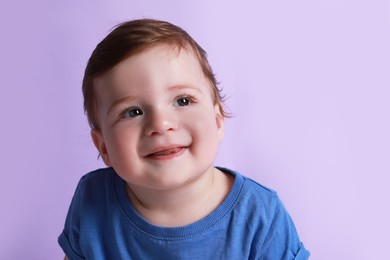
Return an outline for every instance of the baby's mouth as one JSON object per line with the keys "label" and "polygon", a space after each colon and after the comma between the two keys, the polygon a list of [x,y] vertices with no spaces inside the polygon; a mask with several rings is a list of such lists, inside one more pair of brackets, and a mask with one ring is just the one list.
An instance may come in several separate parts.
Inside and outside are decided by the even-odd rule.
{"label": "baby's mouth", "polygon": [[177,156],[181,155],[185,150],[188,147],[181,146],[177,146],[179,147],[165,148],[167,149],[163,148],[162,149],[147,155],[146,157],[148,158],[155,159],[163,160],[166,159],[170,159]]}

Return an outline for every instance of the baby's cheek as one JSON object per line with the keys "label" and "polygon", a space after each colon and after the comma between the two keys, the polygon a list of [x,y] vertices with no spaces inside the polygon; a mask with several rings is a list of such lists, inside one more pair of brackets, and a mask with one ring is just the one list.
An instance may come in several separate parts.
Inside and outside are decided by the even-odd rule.
{"label": "baby's cheek", "polygon": [[197,123],[198,132],[197,130],[198,136],[198,138],[202,140],[200,141],[203,143],[207,146],[212,150],[213,147],[218,145],[219,142],[218,131],[217,125],[215,121],[205,121]]}

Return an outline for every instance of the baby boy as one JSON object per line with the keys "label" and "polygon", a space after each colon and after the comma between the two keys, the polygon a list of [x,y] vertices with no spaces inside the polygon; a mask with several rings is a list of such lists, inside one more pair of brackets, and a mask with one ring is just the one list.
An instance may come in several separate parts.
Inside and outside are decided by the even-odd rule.
{"label": "baby boy", "polygon": [[307,259],[309,254],[300,241],[293,223],[275,192],[227,168],[213,166],[224,131],[224,121],[227,116],[220,91],[204,50],[182,29],[167,22],[148,19],[142,19],[121,23],[97,46],[88,62],[83,81],[84,107],[90,124],[93,141],[107,167],[87,174],[81,178],[70,206],[64,229],[59,238],[59,242],[68,259]]}

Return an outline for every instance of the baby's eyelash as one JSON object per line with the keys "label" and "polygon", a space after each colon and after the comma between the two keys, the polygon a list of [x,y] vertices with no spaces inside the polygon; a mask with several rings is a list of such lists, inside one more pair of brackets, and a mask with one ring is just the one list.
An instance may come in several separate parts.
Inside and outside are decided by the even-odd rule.
{"label": "baby's eyelash", "polygon": [[136,107],[131,107],[124,109],[120,114],[120,118],[133,118],[139,116],[143,114],[143,112],[140,108]]}
{"label": "baby's eyelash", "polygon": [[189,94],[184,94],[177,97],[180,98],[187,98],[191,100],[191,102],[195,102],[193,103],[197,102],[197,97],[195,95]]}
{"label": "baby's eyelash", "polygon": [[186,106],[191,104],[196,103],[196,98],[192,95],[186,94],[185,94],[178,96],[174,101],[174,106]]}

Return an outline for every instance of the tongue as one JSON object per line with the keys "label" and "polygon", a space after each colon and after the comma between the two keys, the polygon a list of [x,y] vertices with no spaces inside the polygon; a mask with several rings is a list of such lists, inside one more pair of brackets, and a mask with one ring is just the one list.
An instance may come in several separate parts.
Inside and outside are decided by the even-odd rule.
{"label": "tongue", "polygon": [[150,156],[162,156],[171,154],[179,152],[182,149],[179,147],[175,148],[165,150],[148,155]]}

